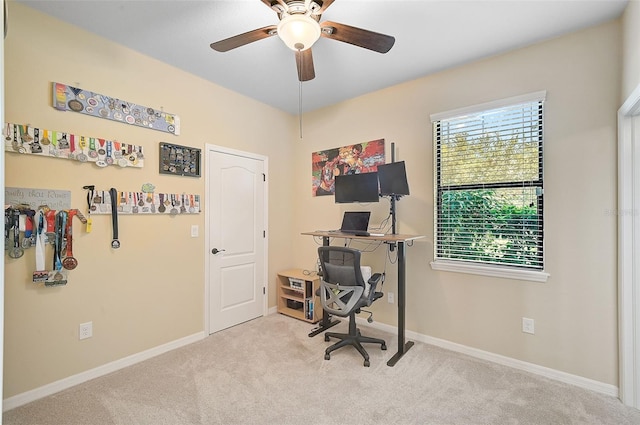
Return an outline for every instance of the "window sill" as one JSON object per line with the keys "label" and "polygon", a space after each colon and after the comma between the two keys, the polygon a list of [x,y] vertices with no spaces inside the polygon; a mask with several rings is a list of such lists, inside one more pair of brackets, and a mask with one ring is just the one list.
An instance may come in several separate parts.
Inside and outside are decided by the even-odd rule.
{"label": "window sill", "polygon": [[550,275],[546,272],[506,267],[482,265],[441,260],[431,261],[431,266],[433,270],[447,271],[495,277],[531,281],[545,283]]}

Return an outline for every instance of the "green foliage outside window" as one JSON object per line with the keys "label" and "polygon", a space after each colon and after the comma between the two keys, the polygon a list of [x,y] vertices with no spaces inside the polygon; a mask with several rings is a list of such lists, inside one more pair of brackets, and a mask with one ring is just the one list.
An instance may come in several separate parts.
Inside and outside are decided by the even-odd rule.
{"label": "green foliage outside window", "polygon": [[531,267],[538,263],[539,247],[537,234],[541,225],[535,204],[517,205],[513,204],[514,192],[518,192],[528,198],[535,201],[535,188],[523,191],[519,189],[471,190],[447,191],[442,193],[439,225],[440,245],[442,250],[439,254],[445,258],[503,264],[512,264]]}

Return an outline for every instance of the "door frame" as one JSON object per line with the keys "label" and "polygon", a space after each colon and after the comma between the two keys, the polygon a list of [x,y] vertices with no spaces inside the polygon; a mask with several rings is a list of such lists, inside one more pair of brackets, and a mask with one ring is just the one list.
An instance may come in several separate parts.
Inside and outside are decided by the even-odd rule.
{"label": "door frame", "polygon": [[618,111],[618,286],[618,312],[619,360],[619,398],[626,405],[640,409],[640,123],[640,86],[638,86],[625,101]]}
{"label": "door frame", "polygon": [[[263,254],[264,267],[263,268],[263,279],[265,291],[263,299],[263,309],[262,316],[266,315],[268,311],[269,288],[268,273],[268,245],[269,232],[267,231],[268,225],[268,202],[269,196],[267,174],[268,176],[268,157],[258,154],[206,143],[203,157],[203,161],[207,161],[209,152],[214,152],[231,155],[262,161],[264,166],[263,169],[265,174],[263,215],[265,226],[265,236],[262,240],[264,245]],[[208,259],[212,246],[210,239],[210,230],[209,226],[210,220],[209,196],[210,190],[211,168],[205,163],[203,167],[205,171],[205,194],[204,198],[205,212],[205,222],[204,226],[205,244],[205,258],[204,295],[204,330],[206,336],[210,335],[210,295],[211,289],[210,268]]]}

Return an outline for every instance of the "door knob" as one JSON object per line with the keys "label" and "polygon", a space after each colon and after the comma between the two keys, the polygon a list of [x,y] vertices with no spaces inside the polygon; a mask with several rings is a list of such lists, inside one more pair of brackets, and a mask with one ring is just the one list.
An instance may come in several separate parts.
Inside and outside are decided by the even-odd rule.
{"label": "door knob", "polygon": [[224,249],[218,250],[217,248],[213,248],[211,252],[213,253],[211,254],[215,254],[214,255],[220,252],[222,252],[226,250]]}

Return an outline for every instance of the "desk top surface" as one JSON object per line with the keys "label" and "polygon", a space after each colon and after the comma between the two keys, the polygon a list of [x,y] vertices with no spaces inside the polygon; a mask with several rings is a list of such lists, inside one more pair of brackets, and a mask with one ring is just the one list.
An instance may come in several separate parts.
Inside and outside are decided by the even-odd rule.
{"label": "desk top surface", "polygon": [[426,236],[422,235],[396,234],[386,234],[382,236],[375,235],[365,236],[358,236],[353,234],[336,231],[326,231],[316,230],[318,231],[304,232],[300,233],[303,235],[319,236],[323,237],[357,239],[370,240],[383,241],[400,242],[414,240],[423,238]]}

